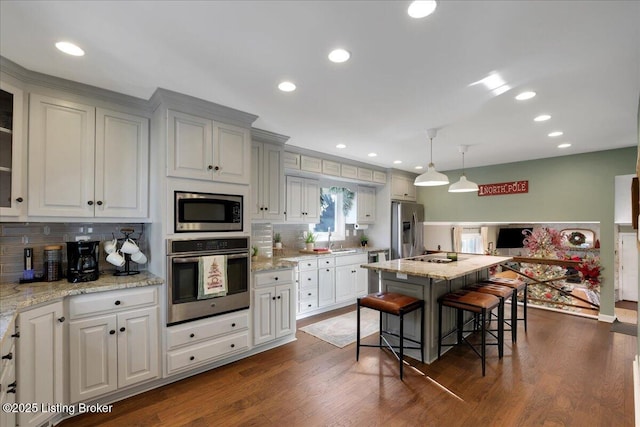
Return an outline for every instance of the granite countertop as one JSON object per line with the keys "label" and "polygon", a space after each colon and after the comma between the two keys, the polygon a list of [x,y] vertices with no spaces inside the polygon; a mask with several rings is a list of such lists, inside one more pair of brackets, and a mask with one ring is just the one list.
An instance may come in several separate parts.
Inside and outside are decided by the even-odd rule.
{"label": "granite countertop", "polygon": [[485,269],[495,265],[510,261],[511,257],[476,255],[463,254],[459,256],[459,260],[447,263],[434,263],[421,261],[414,259],[399,259],[361,265],[362,268],[387,272],[405,274],[410,276],[414,276],[445,280],[449,280],[461,277],[467,274]]}
{"label": "granite countertop", "polygon": [[122,289],[164,284],[163,279],[147,272],[141,272],[140,274],[131,276],[114,276],[110,274],[101,275],[97,281],[77,283],[69,283],[66,279],[54,282],[38,282],[27,284],[0,284],[0,341],[4,338],[10,324],[17,314],[18,310],[39,304],[57,300],[68,296]]}
{"label": "granite countertop", "polygon": [[297,266],[297,262],[289,258],[285,257],[281,257],[265,258],[260,257],[256,260],[252,260],[251,265],[251,271],[255,272],[271,270],[275,270],[293,268]]}
{"label": "granite countertop", "polygon": [[305,253],[294,249],[283,249],[280,254],[270,258],[264,257],[260,257],[256,260],[252,259],[251,268],[252,272],[292,268],[297,266],[298,261],[307,258],[313,258],[329,256],[336,256],[360,254],[367,254],[367,252],[389,250],[387,248],[356,247],[358,248],[342,248],[332,252]]}

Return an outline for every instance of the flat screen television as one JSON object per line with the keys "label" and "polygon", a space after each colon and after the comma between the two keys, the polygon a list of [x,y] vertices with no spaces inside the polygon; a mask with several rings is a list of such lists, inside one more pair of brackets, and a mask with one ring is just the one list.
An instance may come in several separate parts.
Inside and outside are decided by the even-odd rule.
{"label": "flat screen television", "polygon": [[527,227],[523,228],[500,228],[499,230],[496,248],[523,248],[523,241],[526,237],[523,233],[524,230],[532,231],[533,227]]}

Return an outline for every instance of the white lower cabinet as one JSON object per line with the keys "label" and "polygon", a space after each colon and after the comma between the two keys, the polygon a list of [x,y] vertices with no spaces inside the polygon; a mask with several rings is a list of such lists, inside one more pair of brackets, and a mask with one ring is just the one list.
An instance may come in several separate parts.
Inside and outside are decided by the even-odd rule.
{"label": "white lower cabinet", "polygon": [[[16,362],[16,346],[15,323],[10,321],[6,330],[5,336],[3,337],[0,349],[0,405],[13,404],[16,402],[17,385],[15,368]],[[0,410],[0,426],[5,427],[14,427],[16,424],[16,412],[10,411]]]}
{"label": "white lower cabinet", "polygon": [[324,257],[318,260],[318,307],[325,307],[334,304],[336,301],[335,296],[335,286],[336,282],[335,269],[335,257]]}
{"label": "white lower cabinet", "polygon": [[[18,329],[20,336],[17,342],[17,352],[18,356],[17,367],[17,402],[25,404],[49,405],[64,404],[63,393],[63,359],[64,355],[63,346],[63,331],[65,319],[63,315],[63,303],[59,301],[19,313],[18,320]],[[18,415],[17,423],[21,426],[38,426],[46,422],[56,414],[49,412],[34,412],[20,411]]]}
{"label": "white lower cabinet", "polygon": [[69,298],[70,320],[69,324],[70,398],[71,403],[85,401],[130,386],[159,377],[159,325],[157,287],[147,287],[137,289],[81,295]]}
{"label": "white lower cabinet", "polygon": [[199,320],[167,328],[167,374],[171,375],[203,365],[249,349],[249,310],[236,312]]}
{"label": "white lower cabinet", "polygon": [[336,279],[336,286],[335,297],[336,303],[348,301],[354,301],[358,297],[367,294],[367,271],[359,266],[367,263],[367,254],[358,254],[356,255],[348,255],[340,257],[336,257],[336,269],[335,273]]}
{"label": "white lower cabinet", "polygon": [[254,274],[254,297],[253,301],[254,329],[254,345],[263,344],[296,333],[296,297],[292,269],[284,269],[264,272],[258,272]]}

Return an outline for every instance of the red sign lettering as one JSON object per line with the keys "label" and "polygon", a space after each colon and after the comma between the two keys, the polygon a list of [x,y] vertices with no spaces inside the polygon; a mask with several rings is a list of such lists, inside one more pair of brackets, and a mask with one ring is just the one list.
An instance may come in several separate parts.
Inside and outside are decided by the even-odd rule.
{"label": "red sign lettering", "polygon": [[487,184],[483,184],[479,185],[478,196],[489,196],[506,195],[513,194],[528,193],[528,181],[527,180],[523,181],[518,181],[502,183]]}

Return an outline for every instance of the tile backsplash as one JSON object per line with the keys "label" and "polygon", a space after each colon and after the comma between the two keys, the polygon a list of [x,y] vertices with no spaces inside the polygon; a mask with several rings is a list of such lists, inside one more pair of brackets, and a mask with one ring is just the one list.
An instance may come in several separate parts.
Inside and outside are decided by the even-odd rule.
{"label": "tile backsplash", "polygon": [[[149,253],[148,242],[145,232],[145,224],[138,223],[0,223],[0,283],[17,283],[22,276],[24,267],[23,256],[25,248],[33,248],[34,258],[34,270],[36,275],[42,274],[43,268],[43,252],[45,246],[57,244],[62,245],[63,275],[66,276],[67,262],[66,241],[75,241],[77,236],[87,236],[90,241],[102,241],[109,240],[114,237],[121,238],[125,237],[120,229],[127,228],[135,229],[131,237],[138,240],[138,245],[148,258],[154,255]],[[117,268],[105,261],[105,255],[101,244],[100,246],[99,261],[99,268],[101,273],[114,273]],[[146,266],[132,263],[130,268],[140,270],[146,270]]]}

